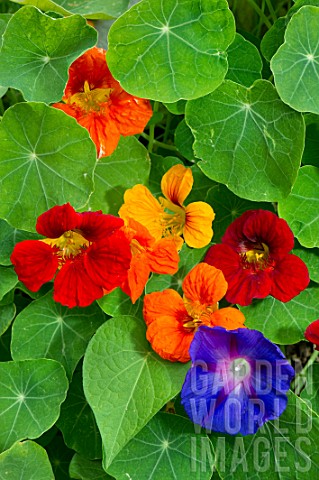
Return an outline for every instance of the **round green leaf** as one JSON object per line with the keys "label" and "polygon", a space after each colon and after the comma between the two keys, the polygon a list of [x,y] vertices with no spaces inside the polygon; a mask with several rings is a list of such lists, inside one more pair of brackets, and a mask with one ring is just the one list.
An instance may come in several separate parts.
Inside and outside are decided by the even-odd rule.
{"label": "round green leaf", "polygon": [[234,20],[225,0],[148,0],[144,0],[133,7],[116,21],[110,29],[109,38],[108,64],[113,74],[120,82],[124,89],[135,95],[169,103],[182,99],[198,98],[214,90],[223,80],[227,71],[226,49],[234,39],[235,29]]}
{"label": "round green leaf", "polygon": [[319,287],[309,287],[286,304],[270,296],[262,300],[254,300],[251,305],[244,307],[239,307],[246,318],[245,326],[249,328],[259,330],[270,340],[275,343],[284,345],[297,343],[299,341],[304,339],[304,333],[307,327],[310,323],[318,318],[319,300]]}
{"label": "round green leaf", "polygon": [[83,391],[82,380],[82,376],[81,372],[75,372],[71,382],[65,402],[61,405],[61,413],[56,426],[61,430],[65,442],[67,446],[86,458],[93,460],[102,457],[101,441],[101,437],[92,411],[88,404]]}
{"label": "round green leaf", "polygon": [[296,110],[303,112],[311,112],[319,114],[319,96],[318,92],[319,70],[319,64],[317,59],[319,56],[319,44],[318,40],[319,20],[319,8],[312,6],[304,6],[292,17],[287,27],[285,35],[285,42],[278,50],[271,60],[271,69],[274,75],[275,85],[282,100]]}
{"label": "round green leaf", "polygon": [[204,434],[194,435],[194,425],[188,420],[177,415],[159,412],[122,450],[109,467],[108,472],[118,480],[125,480],[136,477],[140,480],[184,479],[186,471],[188,480],[210,480],[214,466],[208,463],[209,455],[201,455],[202,451],[201,446],[205,441],[209,449],[211,446],[208,437]]}
{"label": "round green leaf", "polygon": [[212,435],[211,439],[214,447],[217,460],[217,469],[222,479],[233,480],[271,480],[304,480],[305,478],[314,479],[318,478],[319,472],[319,452],[318,448],[319,420],[316,414],[308,407],[307,403],[290,392],[287,408],[278,420],[268,422],[255,435],[239,436],[216,434]]}
{"label": "round green leaf", "polygon": [[254,82],[254,81],[261,78],[261,73],[263,65],[258,49],[252,43],[248,41],[242,36],[236,32],[235,40],[234,41],[227,50],[229,67],[226,77],[228,79],[243,85],[249,88]]}
{"label": "round green leaf", "polygon": [[104,471],[102,467],[101,462],[88,460],[85,458],[77,454],[75,454],[70,464],[69,472],[72,479],[87,480],[113,480],[113,477],[111,477]]}
{"label": "round green leaf", "polygon": [[74,451],[68,449],[66,445],[64,444],[62,436],[56,435],[53,440],[46,448],[48,453],[49,457],[56,480],[70,480],[69,473],[69,467]]}
{"label": "round green leaf", "polygon": [[97,32],[86,23],[85,19],[80,16],[75,16],[59,19],[54,19],[42,13],[32,6],[19,9],[12,17],[3,36],[3,43],[0,55],[0,85],[17,88],[22,92],[25,99],[29,101],[41,101],[49,103],[61,100],[68,77],[68,69],[73,61],[89,48],[94,46],[97,40]]}
{"label": "round green leaf", "polygon": [[175,131],[175,144],[178,150],[186,159],[190,161],[194,160],[194,152],[192,146],[194,142],[194,138],[191,130],[186,123],[184,118],[178,125]]}
{"label": "round green leaf", "polygon": [[93,19],[107,19],[121,15],[127,8],[130,0],[77,0],[75,3],[74,0],[11,0],[17,3],[24,5],[35,5],[43,11],[54,12],[65,16],[71,13],[81,15]]}
{"label": "round green leaf", "polygon": [[87,399],[94,413],[102,437],[103,447],[104,469],[108,467],[115,457],[131,438],[135,436],[163,405],[176,395],[181,388],[187,369],[189,365],[169,362],[162,359],[154,353],[145,337],[145,324],[143,320],[128,316],[123,316],[110,319],[100,328],[92,339],[85,354],[83,368],[84,390]]}
{"label": "round green leaf", "polygon": [[312,123],[306,126],[306,131],[305,148],[303,154],[302,161],[303,165],[311,165],[319,167],[319,123]]}
{"label": "round green leaf", "polygon": [[306,264],[308,268],[310,279],[315,282],[319,284],[319,249],[317,248],[310,249],[302,247],[296,242],[292,253],[300,257]]}
{"label": "round green leaf", "polygon": [[55,205],[70,202],[74,208],[79,209],[85,205],[93,188],[92,176],[96,161],[96,151],[87,131],[78,124],[75,119],[56,109],[41,103],[19,103],[8,109],[4,114],[0,127],[0,187],[1,191],[0,216],[19,229],[34,231],[37,216]]}
{"label": "round green leaf", "polygon": [[269,62],[278,49],[284,42],[284,36],[287,24],[289,20],[287,17],[279,17],[275,22],[270,29],[266,32],[261,41],[260,47],[263,55],[266,59]]}
{"label": "round green leaf", "polygon": [[33,358],[50,358],[58,361],[63,365],[69,377],[71,377],[76,366],[86,349],[88,342],[97,329],[105,320],[105,316],[95,304],[85,308],[76,307],[71,309],[64,307],[60,304],[55,302],[52,297],[52,292],[48,292],[47,294],[39,299],[34,301],[21,311],[15,320],[12,332],[11,354],[14,360],[23,360]]}
{"label": "round green leaf", "polygon": [[16,312],[16,307],[14,303],[9,303],[11,304],[5,305],[0,307],[0,336],[8,329],[11,323],[15,316]]}
{"label": "round green leaf", "polygon": [[195,140],[193,147],[196,156],[203,160],[197,163],[206,176],[223,184],[240,197],[256,201],[276,201],[285,197],[289,194],[296,178],[298,171],[304,146],[304,122],[302,116],[281,102],[272,84],[265,80],[257,80],[250,89],[228,80],[215,91],[203,98],[187,102],[186,111],[186,121],[192,130]]}
{"label": "round green leaf", "polygon": [[279,216],[283,218],[287,221],[295,236],[302,245],[310,248],[319,247],[319,198],[318,194],[319,188],[319,168],[312,166],[303,166],[300,170],[295,184],[290,195],[286,199],[279,202],[278,207]]}
{"label": "round green leaf", "polygon": [[0,420],[1,424],[0,435],[0,451],[7,449],[16,441],[27,438],[37,438],[54,424],[59,416],[60,406],[65,399],[68,383],[63,367],[57,361],[43,359],[7,362],[0,363]]}
{"label": "round green leaf", "polygon": [[94,177],[95,188],[93,193],[90,198],[89,205],[93,211],[101,209],[105,212],[113,214],[117,214],[120,207],[123,203],[123,196],[126,189],[131,188],[137,183],[145,184],[148,179],[150,171],[150,162],[149,155],[146,149],[136,138],[132,137],[122,137],[116,149],[113,154],[107,157],[103,157],[97,162]]}
{"label": "round green leaf", "polygon": [[118,287],[111,292],[100,299],[97,302],[102,310],[108,315],[113,317],[119,315],[137,315],[141,312],[142,304],[141,299],[138,299],[135,304],[132,304],[130,297],[126,294]]}
{"label": "round green leaf", "polygon": [[18,278],[16,274],[12,268],[4,267],[0,267],[0,300],[9,292],[15,287],[18,282]]}
{"label": "round green leaf", "polygon": [[45,449],[36,443],[31,441],[15,443],[9,450],[7,450],[0,455],[0,480],[54,480],[53,471],[46,452]]}
{"label": "round green leaf", "polygon": [[0,265],[4,265],[7,266],[11,265],[10,257],[14,248],[15,244],[24,240],[30,240],[32,239],[43,238],[39,235],[14,228],[5,221],[0,218]]}

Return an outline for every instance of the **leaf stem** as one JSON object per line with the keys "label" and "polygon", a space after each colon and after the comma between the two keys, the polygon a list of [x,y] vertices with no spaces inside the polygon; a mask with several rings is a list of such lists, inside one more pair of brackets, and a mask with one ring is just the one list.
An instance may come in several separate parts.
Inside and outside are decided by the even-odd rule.
{"label": "leaf stem", "polygon": [[270,14],[273,21],[274,23],[277,19],[277,16],[273,6],[271,0],[266,0],[266,3]]}
{"label": "leaf stem", "polygon": [[[148,151],[151,152],[152,152],[154,144],[154,138],[155,128],[155,124],[152,124],[149,128],[149,136]],[[157,112],[158,111],[159,103],[160,102],[156,101],[154,103],[153,112]]]}
{"label": "leaf stem", "polygon": [[263,20],[263,23],[270,29],[272,26],[271,22],[269,20],[264,13],[260,8],[255,2],[254,0],[248,0],[248,2],[256,12]]}
{"label": "leaf stem", "polygon": [[293,385],[294,390],[296,395],[300,395],[300,394],[304,387],[306,383],[306,373],[308,369],[316,360],[319,354],[319,351],[315,350],[314,351],[304,367],[299,374],[295,377]]}

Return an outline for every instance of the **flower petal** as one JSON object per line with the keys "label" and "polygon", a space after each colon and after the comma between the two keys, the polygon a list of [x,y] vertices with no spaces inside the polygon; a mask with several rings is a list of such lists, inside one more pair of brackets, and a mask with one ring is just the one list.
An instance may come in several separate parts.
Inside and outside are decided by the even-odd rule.
{"label": "flower petal", "polygon": [[225,294],[227,290],[227,283],[221,270],[219,270],[213,266],[209,265],[206,263],[199,263],[188,273],[183,282],[182,287],[185,297],[193,302],[197,302],[201,305],[212,305],[217,303]]}
{"label": "flower petal", "polygon": [[131,189],[126,190],[124,197],[124,202],[119,211],[119,216],[124,219],[131,217],[148,229],[149,233],[153,236],[156,241],[162,238],[163,229],[162,222],[163,208],[147,188],[144,185],[138,184]]}
{"label": "flower petal", "polygon": [[269,295],[272,287],[272,280],[269,272],[261,270],[255,272],[254,267],[243,269],[240,257],[231,247],[225,244],[220,244],[211,246],[205,257],[205,262],[209,263],[222,271],[228,284],[228,289],[225,297],[228,302],[238,304],[243,306],[248,305],[252,302],[253,298],[264,298]]}
{"label": "flower petal", "polygon": [[154,292],[145,296],[143,312],[145,322],[148,326],[146,335],[154,350],[163,358],[173,361],[187,362],[189,359],[189,350],[190,344],[193,338],[194,332],[185,330],[182,324],[189,318],[182,299],[178,293],[170,288],[161,292]]}
{"label": "flower petal", "polygon": [[211,327],[219,326],[224,328],[228,330],[235,330],[239,328],[244,328],[245,317],[242,312],[235,308],[230,307],[226,307],[216,311],[212,313],[210,324]]}
{"label": "flower petal", "polygon": [[149,277],[150,271],[148,264],[144,259],[144,255],[137,255],[132,257],[130,268],[128,271],[127,279],[125,281],[121,286],[121,288],[126,294],[130,296],[132,302],[134,305],[136,301],[142,294]]}
{"label": "flower petal", "polygon": [[85,307],[89,305],[94,301],[100,298],[104,295],[103,288],[94,282],[85,267],[84,260],[85,256],[78,256],[71,260],[67,261],[63,266],[57,275],[54,282],[54,300],[70,308],[77,307]]}
{"label": "flower petal", "polygon": [[317,320],[313,322],[306,328],[305,334],[305,338],[310,342],[316,345],[316,350],[319,350],[319,320]]}
{"label": "flower petal", "polygon": [[188,246],[195,248],[201,248],[205,246],[210,242],[213,235],[212,222],[215,218],[215,214],[211,206],[204,202],[195,202],[188,205],[185,210],[186,215],[183,233],[184,239]]}
{"label": "flower petal", "polygon": [[272,284],[270,294],[280,301],[285,302],[289,301],[296,296],[307,287],[310,281],[308,270],[304,262],[298,257],[292,254],[288,254],[276,260],[276,264],[272,274]]}
{"label": "flower petal", "polygon": [[162,178],[161,183],[161,189],[165,197],[173,203],[173,204],[181,206],[183,205],[184,201],[189,194],[192,188],[193,184],[193,175],[191,169],[186,167],[181,164],[177,164],[169,169]]}
{"label": "flower petal", "polygon": [[115,233],[106,237],[103,241],[95,242],[82,254],[84,266],[88,274],[94,283],[102,287],[107,291],[109,291],[121,285],[126,279],[131,260],[131,252],[129,243],[122,231],[116,231]]}
{"label": "flower petal", "polygon": [[177,250],[176,245],[174,240],[164,238],[156,242],[151,249],[147,252],[146,257],[149,267],[152,272],[172,275],[176,273],[178,269],[179,257]]}
{"label": "flower petal", "polygon": [[46,237],[51,239],[58,238],[66,232],[70,230],[74,230],[81,227],[81,215],[77,213],[72,206],[68,203],[65,204],[60,206],[56,206],[50,209],[39,216],[37,220],[36,229],[38,233]]}
{"label": "flower petal", "polygon": [[87,211],[89,212],[83,212],[79,214],[81,217],[81,225],[80,230],[85,239],[92,241],[98,241],[112,234],[124,225],[123,220],[119,218],[109,214],[102,214],[102,211],[93,212]]}
{"label": "flower petal", "polygon": [[10,259],[12,263],[20,281],[24,283],[27,288],[32,291],[38,291],[43,284],[51,280],[54,276],[58,268],[58,258],[55,254],[56,249],[38,240],[26,240],[16,244],[11,255]]}
{"label": "flower petal", "polygon": [[133,135],[141,133],[152,116],[153,112],[149,101],[144,99],[133,96],[121,89],[118,93],[115,91],[111,94],[110,117],[117,126],[119,133],[124,136]]}
{"label": "flower petal", "polygon": [[88,113],[84,112],[80,115],[75,116],[78,122],[81,126],[87,129],[93,142],[95,143],[98,158],[112,154],[116,148],[120,139],[120,134],[118,129],[118,125],[111,121],[111,119],[105,114],[104,116],[98,112],[93,111]]}

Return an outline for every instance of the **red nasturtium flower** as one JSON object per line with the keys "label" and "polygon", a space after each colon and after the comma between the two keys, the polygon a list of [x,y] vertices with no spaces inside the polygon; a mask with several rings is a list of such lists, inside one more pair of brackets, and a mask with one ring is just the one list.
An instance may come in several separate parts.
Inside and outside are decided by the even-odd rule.
{"label": "red nasturtium flower", "polygon": [[305,335],[305,337],[307,340],[315,345],[316,345],[315,350],[319,350],[319,320],[317,320],[313,322],[306,328]]}
{"label": "red nasturtium flower", "polygon": [[47,238],[39,240],[28,240],[15,244],[11,259],[19,279],[30,291],[37,291],[45,283],[54,278],[54,300],[70,308],[77,306],[85,307],[104,295],[104,290],[110,291],[121,284],[125,279],[130,265],[131,255],[129,243],[124,234],[120,229],[123,225],[123,220],[111,215],[104,215],[101,211],[77,213],[69,203],[60,206],[55,206],[38,217],[36,226],[37,232]]}
{"label": "red nasturtium flower", "polygon": [[218,310],[218,302],[225,294],[227,290],[227,283],[221,271],[205,263],[200,263],[193,268],[185,278],[182,285],[183,293],[183,299],[174,289],[168,289],[161,292],[154,292],[145,296],[143,314],[148,328],[146,335],[154,350],[163,358],[172,361],[186,362],[190,359],[189,348],[195,333],[200,325],[204,325],[212,327],[219,326],[232,330],[244,327],[245,317],[239,310],[229,307]]}
{"label": "red nasturtium flower", "polygon": [[178,269],[179,257],[175,243],[172,239],[164,238],[156,241],[150,234],[147,229],[133,219],[129,218],[126,222],[126,226],[121,227],[130,243],[132,258],[130,267],[127,278],[121,286],[122,290],[131,297],[132,303],[135,303],[142,293],[147,282],[151,272],[162,274],[168,274],[173,275]]}
{"label": "red nasturtium flower", "polygon": [[152,236],[157,240],[163,237],[173,238],[178,248],[181,248],[183,241],[180,236],[183,235],[185,241],[190,247],[199,248],[206,246],[210,241],[213,235],[212,222],[215,216],[214,212],[211,206],[204,202],[200,201],[191,203],[186,206],[183,205],[193,186],[193,177],[191,169],[179,164],[169,169],[162,178],[161,183],[161,189],[164,196],[157,200],[145,186],[140,184],[136,185],[131,189],[126,190],[124,197],[124,203],[120,209],[119,214],[121,218],[133,218],[147,228]]}
{"label": "red nasturtium flower", "polygon": [[228,290],[226,296],[227,301],[245,306],[250,304],[254,298],[263,298],[270,295],[283,302],[289,301],[307,287],[310,280],[307,267],[301,259],[295,255],[288,253],[293,249],[294,243],[293,234],[285,220],[278,218],[273,212],[262,210],[251,210],[246,212],[234,221],[227,229],[222,239],[222,243],[210,247],[204,261],[222,270],[228,283]]}
{"label": "red nasturtium flower", "polygon": [[126,136],[141,133],[152,115],[152,110],[149,101],[131,95],[123,90],[119,83],[115,80],[110,72],[106,62],[106,51],[100,48],[93,47],[72,63],[69,70],[69,79],[64,92],[63,103],[57,103],[53,105],[76,119],[78,123],[87,129],[96,146],[98,158],[109,155],[116,149],[121,135]]}

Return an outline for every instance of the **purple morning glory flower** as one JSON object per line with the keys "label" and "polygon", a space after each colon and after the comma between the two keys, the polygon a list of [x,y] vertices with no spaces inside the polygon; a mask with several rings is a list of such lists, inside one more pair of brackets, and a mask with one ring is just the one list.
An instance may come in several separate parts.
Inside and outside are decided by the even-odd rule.
{"label": "purple morning glory flower", "polygon": [[254,434],[266,421],[275,419],[281,415],[287,406],[287,392],[294,374],[294,370],[288,362],[279,348],[269,340],[259,331],[242,328],[237,330],[229,331],[221,327],[213,327],[201,326],[196,333],[190,347],[190,354],[192,361],[192,366],[187,373],[182,390],[182,403],[188,415],[194,423],[200,425],[208,430],[226,433],[233,435],[239,433],[243,435]]}

